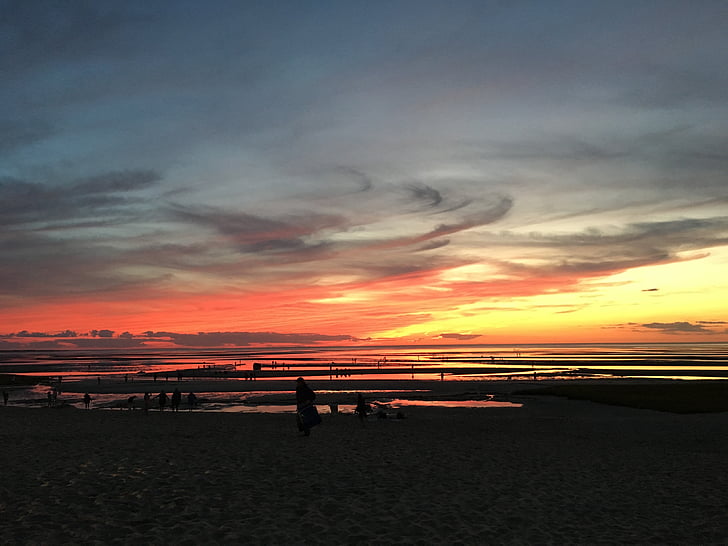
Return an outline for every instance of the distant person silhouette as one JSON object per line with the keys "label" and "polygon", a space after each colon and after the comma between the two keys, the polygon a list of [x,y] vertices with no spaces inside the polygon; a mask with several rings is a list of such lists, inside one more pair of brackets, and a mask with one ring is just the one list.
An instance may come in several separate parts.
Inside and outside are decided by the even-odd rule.
{"label": "distant person silhouette", "polygon": [[196,407],[197,399],[196,395],[192,392],[190,392],[187,397],[189,409],[190,411],[194,408]]}
{"label": "distant person silhouette", "polygon": [[85,409],[90,409],[90,403],[92,399],[89,394],[88,392],[86,393],[85,393],[83,398]]}
{"label": "distant person silhouette", "polygon": [[163,391],[158,395],[159,411],[163,411],[166,405],[168,397],[166,393]]}
{"label": "distant person silhouette", "polygon": [[127,406],[129,410],[133,410],[134,408],[134,403],[136,398],[137,397],[133,395],[127,398]]}
{"label": "distant person silhouette", "polygon": [[151,406],[151,396],[149,392],[148,391],[144,393],[143,402],[143,409],[145,413],[148,412],[148,411]]}
{"label": "distant person silhouette", "polygon": [[181,402],[181,393],[178,388],[175,388],[171,397],[171,404],[172,410],[176,412],[177,411],[179,410],[179,406]]}
{"label": "distant person silhouette", "polygon": [[360,421],[363,425],[367,415],[367,410],[368,408],[364,396],[360,393],[358,393],[357,398],[357,404],[354,412],[358,415]]}
{"label": "distant person silhouette", "polygon": [[3,396],[3,402],[4,406],[7,406],[8,404],[9,394],[7,390],[3,390],[2,392]]}
{"label": "distant person silhouette", "polygon": [[301,416],[301,411],[313,405],[316,395],[314,391],[308,386],[303,378],[299,377],[297,380],[296,392],[297,412],[297,422],[299,430],[300,431],[304,432],[305,436],[310,436],[310,425],[304,421]]}

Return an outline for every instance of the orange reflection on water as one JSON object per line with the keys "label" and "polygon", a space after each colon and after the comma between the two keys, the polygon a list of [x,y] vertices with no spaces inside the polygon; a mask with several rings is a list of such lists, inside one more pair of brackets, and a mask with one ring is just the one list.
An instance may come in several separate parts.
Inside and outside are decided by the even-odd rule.
{"label": "orange reflection on water", "polygon": [[505,401],[485,400],[417,400],[395,399],[385,403],[381,402],[377,403],[383,405],[397,407],[412,406],[429,407],[452,408],[521,408],[522,404]]}

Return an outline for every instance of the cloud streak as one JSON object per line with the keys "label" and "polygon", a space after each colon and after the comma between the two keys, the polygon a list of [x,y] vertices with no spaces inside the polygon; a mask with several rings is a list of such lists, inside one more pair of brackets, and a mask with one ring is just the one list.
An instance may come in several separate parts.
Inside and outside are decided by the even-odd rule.
{"label": "cloud streak", "polygon": [[8,178],[0,178],[0,224],[11,227],[31,223],[46,225],[52,220],[64,220],[74,223],[89,219],[112,221],[123,213],[137,215],[129,208],[143,204],[142,197],[132,195],[135,192],[151,188],[160,178],[157,173],[150,171],[124,171],[106,173],[87,178],[78,179],[62,185],[53,185]]}

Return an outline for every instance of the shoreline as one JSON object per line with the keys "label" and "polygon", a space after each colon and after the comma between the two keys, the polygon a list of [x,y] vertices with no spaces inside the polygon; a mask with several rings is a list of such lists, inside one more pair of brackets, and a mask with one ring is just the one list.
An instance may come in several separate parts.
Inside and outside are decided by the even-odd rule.
{"label": "shoreline", "polygon": [[[326,413],[329,406],[338,406],[344,411],[351,411],[358,393],[363,393],[367,400],[386,408],[389,402],[396,401],[405,406],[408,402],[436,406],[449,401],[456,405],[467,405],[484,407],[502,405],[519,405],[529,400],[551,396],[590,400],[602,403],[683,413],[728,412],[728,380],[704,380],[698,381],[648,378],[599,378],[583,379],[496,380],[478,381],[411,379],[356,379],[310,380],[309,384],[317,394],[316,404]],[[52,406],[81,409],[83,393],[89,393],[92,398],[91,409],[143,409],[144,392],[151,395],[150,410],[158,411],[157,396],[162,391],[170,395],[177,387],[183,395],[180,410],[268,412],[295,411],[295,382],[288,380],[267,380],[245,381],[230,379],[188,379],[166,381],[106,379],[100,383],[91,379],[13,389],[2,388],[10,395],[9,405],[20,407],[43,407]],[[187,395],[194,391],[199,404],[193,408],[188,407]],[[52,405],[49,395],[55,391],[61,394]]]}
{"label": "shoreline", "polygon": [[[209,402],[215,404],[218,411],[225,411],[225,406],[246,405],[284,406],[295,404],[295,382],[288,380],[268,380],[246,381],[226,379],[191,379],[163,381],[138,380],[126,382],[122,379],[111,380],[107,378],[100,383],[91,379],[58,383],[53,386],[43,385],[32,388],[23,387],[11,392],[11,405],[21,405],[37,407],[47,406],[46,393],[56,388],[60,390],[59,403],[66,401],[80,408],[82,394],[89,393],[93,399],[92,409],[127,408],[127,398],[135,395],[134,408],[141,409],[144,392],[149,392],[154,400],[152,408],[156,410],[156,396],[163,391],[169,395],[177,387],[181,392],[183,401],[180,409],[187,409],[186,395],[193,391],[198,397],[202,407]],[[380,379],[376,380],[346,379],[309,381],[317,395],[316,404],[323,407],[333,404],[344,407],[355,405],[357,393],[362,392],[368,398],[388,398],[446,400],[461,400],[465,399],[482,400],[494,395],[504,400],[509,389],[504,386],[493,390],[496,382],[409,380]],[[103,401],[99,408],[98,401]],[[18,396],[26,399],[21,401]]]}

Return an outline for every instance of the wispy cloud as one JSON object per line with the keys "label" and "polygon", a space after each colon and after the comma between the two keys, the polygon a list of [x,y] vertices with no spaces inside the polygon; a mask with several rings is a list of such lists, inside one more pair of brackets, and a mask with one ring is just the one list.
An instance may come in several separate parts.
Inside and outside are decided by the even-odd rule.
{"label": "wispy cloud", "polygon": [[50,221],[65,220],[71,225],[91,219],[104,222],[114,222],[122,215],[128,219],[138,216],[138,210],[131,207],[145,204],[143,197],[133,193],[150,188],[161,179],[154,171],[123,171],[106,173],[87,178],[76,179],[64,184],[55,184],[32,182],[5,177],[0,179],[0,224],[10,226],[33,223],[36,229],[48,226]]}
{"label": "wispy cloud", "polygon": [[304,249],[319,249],[319,243],[308,244],[305,238],[314,236],[325,230],[342,230],[347,228],[347,220],[341,216],[311,213],[287,216],[281,219],[263,217],[243,212],[232,212],[219,209],[183,208],[178,207],[172,210],[177,219],[213,229],[228,238],[232,244],[242,252],[278,252],[295,251],[299,253]]}

